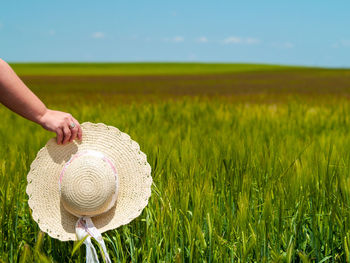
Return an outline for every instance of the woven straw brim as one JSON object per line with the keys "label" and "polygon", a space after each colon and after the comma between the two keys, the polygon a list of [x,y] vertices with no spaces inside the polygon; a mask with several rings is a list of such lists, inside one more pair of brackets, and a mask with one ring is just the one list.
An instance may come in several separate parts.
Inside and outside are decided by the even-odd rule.
{"label": "woven straw brim", "polygon": [[92,218],[94,224],[98,230],[102,233],[128,223],[141,214],[142,211],[147,204],[151,193],[151,187],[152,181],[151,172],[151,168],[147,161],[146,155],[140,151],[140,147],[135,141],[131,140],[129,135],[121,132],[115,127],[87,122],[81,125],[83,132],[83,138],[81,142],[77,141],[64,145],[58,145],[53,137],[38,153],[36,158],[31,165],[29,173],[27,177],[28,184],[26,190],[29,197],[28,203],[32,211],[32,215],[34,219],[38,224],[41,230],[47,233],[52,237],[63,241],[76,240],[75,227],[78,218],[65,210],[60,200],[58,182],[60,173],[64,165],[73,155],[79,151],[92,150],[99,151],[112,160],[118,172],[119,186],[117,201],[115,205],[110,210],[105,213]]}

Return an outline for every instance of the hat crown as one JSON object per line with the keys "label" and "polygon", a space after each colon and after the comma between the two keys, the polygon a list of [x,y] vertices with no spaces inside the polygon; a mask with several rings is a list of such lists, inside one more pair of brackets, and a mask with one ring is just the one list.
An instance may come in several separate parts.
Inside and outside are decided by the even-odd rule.
{"label": "hat crown", "polygon": [[78,216],[92,216],[104,213],[110,209],[115,202],[117,191],[117,176],[112,163],[100,152],[88,151],[90,152],[80,153],[76,154],[66,165],[61,175],[60,186],[60,193],[61,201],[65,209],[72,214]]}

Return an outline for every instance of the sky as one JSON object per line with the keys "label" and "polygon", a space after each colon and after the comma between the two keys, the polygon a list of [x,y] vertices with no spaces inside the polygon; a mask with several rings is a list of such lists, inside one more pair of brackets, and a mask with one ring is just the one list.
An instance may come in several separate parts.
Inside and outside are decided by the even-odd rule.
{"label": "sky", "polygon": [[139,1],[98,1],[80,0],[44,1],[40,0],[24,1],[0,1],[0,58],[10,62],[132,62],[136,61],[202,62],[258,63],[337,67],[350,67],[350,1],[297,0],[291,1],[272,0],[258,1],[213,0]]}

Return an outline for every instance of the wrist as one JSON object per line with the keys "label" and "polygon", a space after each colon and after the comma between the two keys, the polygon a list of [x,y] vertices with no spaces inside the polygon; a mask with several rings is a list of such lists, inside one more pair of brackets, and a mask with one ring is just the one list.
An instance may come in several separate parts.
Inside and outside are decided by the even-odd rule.
{"label": "wrist", "polygon": [[45,107],[38,115],[35,121],[37,123],[41,125],[44,125],[45,121],[45,118],[47,114],[49,111],[50,110]]}

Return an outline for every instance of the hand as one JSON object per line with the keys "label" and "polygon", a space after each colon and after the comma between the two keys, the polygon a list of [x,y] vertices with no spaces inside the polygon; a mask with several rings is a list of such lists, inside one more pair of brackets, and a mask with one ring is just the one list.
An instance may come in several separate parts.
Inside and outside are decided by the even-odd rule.
{"label": "hand", "polygon": [[[67,142],[71,142],[76,138],[80,140],[82,139],[82,130],[79,123],[71,114],[59,111],[49,110],[49,108],[39,120],[39,124],[44,128],[49,131],[55,132],[57,135],[57,144],[66,144]],[[72,123],[76,124],[74,128],[70,128],[69,125]]]}

